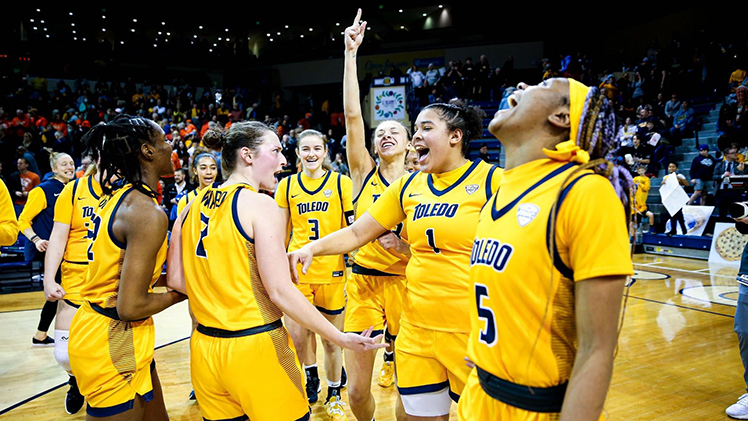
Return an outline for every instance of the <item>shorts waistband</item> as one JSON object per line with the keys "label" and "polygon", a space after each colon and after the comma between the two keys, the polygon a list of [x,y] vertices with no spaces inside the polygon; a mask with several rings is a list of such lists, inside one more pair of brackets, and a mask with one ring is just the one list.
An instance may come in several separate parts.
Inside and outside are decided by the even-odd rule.
{"label": "shorts waistband", "polygon": [[401,276],[396,274],[392,274],[368,268],[356,264],[352,264],[352,273],[361,275],[372,276],[381,276],[386,277]]}
{"label": "shorts waistband", "polygon": [[80,305],[73,302],[67,299],[63,299],[65,303],[66,303],[71,306],[77,309],[80,308]]}
{"label": "shorts waistband", "polygon": [[82,262],[76,261],[70,261],[63,259],[63,262],[70,264],[81,265],[87,265],[90,263],[87,261],[80,261]]}
{"label": "shorts waistband", "polygon": [[[108,308],[101,307],[97,304],[89,302],[90,307],[95,311],[100,314],[111,319],[120,321],[122,320],[119,316],[116,307]],[[147,320],[149,317],[136,320],[131,320],[128,322],[138,322]]]}
{"label": "shorts waistband", "polygon": [[235,331],[226,330],[217,328],[207,327],[201,324],[198,324],[197,331],[208,336],[222,338],[232,338],[248,336],[270,331],[274,330],[283,326],[281,319],[279,319],[274,322],[251,328]]}
{"label": "shorts waistband", "polygon": [[542,388],[532,387],[513,383],[495,376],[476,366],[477,371],[480,384],[484,392],[493,398],[512,406],[529,411],[543,413],[556,413],[561,411],[564,397],[568,382],[552,387]]}

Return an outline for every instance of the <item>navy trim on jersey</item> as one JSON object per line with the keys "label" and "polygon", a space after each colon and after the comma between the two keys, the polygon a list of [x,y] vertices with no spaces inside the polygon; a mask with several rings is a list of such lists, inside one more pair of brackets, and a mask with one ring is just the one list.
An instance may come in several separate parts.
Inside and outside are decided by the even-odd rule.
{"label": "navy trim on jersey", "polygon": [[533,185],[511,202],[503,207],[501,210],[496,210],[497,194],[494,195],[494,201],[491,210],[493,220],[495,221],[504,215],[517,205],[525,196],[546,182],[578,164],[572,163],[567,163],[547,175]]}
{"label": "navy trim on jersey", "polygon": [[400,201],[401,207],[404,212],[403,200],[404,194],[408,186],[415,177],[416,175],[420,173],[420,171],[415,171],[408,179],[404,184],[400,193]]}
{"label": "navy trim on jersey", "polygon": [[363,182],[360,190],[356,196],[353,200],[354,205],[355,204],[359,198],[364,189],[366,185],[374,174],[377,169],[375,166],[369,173],[368,173]]}
{"label": "navy trim on jersey", "polygon": [[323,308],[324,307],[315,306],[320,312],[325,314],[332,315],[337,315],[342,314],[345,309],[345,307],[335,310],[331,310]]}
{"label": "navy trim on jersey", "polygon": [[427,178],[427,184],[432,193],[438,197],[443,195],[449,192],[455,188],[462,183],[479,164],[481,161],[480,159],[476,159],[472,164],[458,180],[444,190],[438,190],[433,184],[433,179],[432,174],[429,174]]}
{"label": "navy trim on jersey", "polygon": [[237,202],[238,204],[238,198],[239,194],[244,187],[242,186],[237,188],[232,201],[232,215],[234,223],[240,234],[248,241],[254,245],[254,240],[246,233],[242,227],[239,219]]}
{"label": "navy trim on jersey", "polygon": [[109,220],[107,229],[109,237],[114,244],[121,249],[125,249],[126,245],[117,240],[113,232],[113,224],[116,213],[120,205],[126,196],[136,189],[134,186],[122,194],[115,206],[110,216],[110,220]]}
{"label": "navy trim on jersey", "polygon": [[78,185],[80,178],[78,179],[76,179],[74,183],[73,188],[71,200],[73,206],[75,206],[76,197],[76,193]]}
{"label": "navy trim on jersey", "polygon": [[286,199],[286,201],[290,212],[290,203],[289,194],[290,196],[291,183],[293,176],[288,176],[290,177],[287,177]]}
{"label": "navy trim on jersey", "polygon": [[[316,194],[321,191],[326,184],[332,172],[333,171],[327,171],[327,173],[323,181],[318,188],[314,191],[310,191],[304,186],[301,178],[302,172],[298,172],[298,181],[301,188],[304,192],[311,196],[315,195]],[[290,184],[289,182],[289,186],[290,188]]]}
{"label": "navy trim on jersey", "polygon": [[[132,409],[134,405],[134,399],[133,399],[126,402],[116,405],[108,407],[92,407],[89,405],[87,405],[86,413],[93,417],[104,417],[116,415],[127,411]],[[142,396],[145,402],[150,402],[154,397],[153,389]]]}
{"label": "navy trim on jersey", "polygon": [[341,211],[342,213],[346,212],[344,210],[342,195],[341,179],[342,175],[339,173],[338,172],[337,183],[337,187],[339,195],[339,198],[341,202]]}
{"label": "navy trim on jersey", "polygon": [[[546,231],[546,251],[550,240],[550,227],[551,217],[557,219],[562,204],[571,189],[578,181],[587,176],[597,175],[593,173],[588,173],[582,175],[571,182],[563,189],[558,199],[554,215],[549,215]],[[573,280],[574,272],[562,260],[556,243],[554,241],[553,260],[554,266],[565,278]]]}
{"label": "navy trim on jersey", "polygon": [[381,167],[377,167],[377,172],[380,179],[386,187],[389,187],[390,184],[381,173]]}
{"label": "navy trim on jersey", "polygon": [[[379,335],[384,334],[384,330],[373,330],[370,335],[370,337],[375,337]],[[352,333],[357,334],[359,335],[363,333],[363,331],[350,331],[346,330],[345,333]]]}
{"label": "navy trim on jersey", "polygon": [[449,380],[439,383],[420,386],[410,387],[398,387],[399,395],[411,395],[427,393],[435,392],[440,391],[444,389],[449,387]]}
{"label": "navy trim on jersey", "polygon": [[460,395],[456,393],[454,393],[450,388],[449,393],[449,395],[452,400],[456,403],[459,403]]}
{"label": "navy trim on jersey", "polygon": [[392,274],[369,268],[354,263],[352,266],[352,273],[361,275],[372,276],[390,277],[395,276],[401,276],[396,274]]}
{"label": "navy trim on jersey", "polygon": [[488,202],[493,194],[491,188],[492,190],[492,177],[495,171],[498,167],[496,166],[492,166],[488,173],[486,181],[486,202]]}
{"label": "navy trim on jersey", "polygon": [[97,195],[93,187],[93,176],[90,176],[89,179],[88,184],[89,190],[92,195],[96,200],[100,200],[100,199],[99,195]]}

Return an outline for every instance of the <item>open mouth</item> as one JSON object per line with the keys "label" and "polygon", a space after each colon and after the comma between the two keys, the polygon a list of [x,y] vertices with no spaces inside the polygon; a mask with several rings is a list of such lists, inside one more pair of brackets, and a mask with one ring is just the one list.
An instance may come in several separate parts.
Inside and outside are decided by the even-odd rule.
{"label": "open mouth", "polygon": [[518,94],[516,93],[512,93],[508,98],[508,104],[510,108],[512,108],[516,107],[520,99]]}
{"label": "open mouth", "polygon": [[428,156],[430,149],[424,146],[420,145],[415,145],[415,149],[418,155],[418,159],[419,163],[423,163]]}
{"label": "open mouth", "polygon": [[395,146],[395,142],[391,140],[384,140],[380,145],[380,149],[383,150],[385,150]]}

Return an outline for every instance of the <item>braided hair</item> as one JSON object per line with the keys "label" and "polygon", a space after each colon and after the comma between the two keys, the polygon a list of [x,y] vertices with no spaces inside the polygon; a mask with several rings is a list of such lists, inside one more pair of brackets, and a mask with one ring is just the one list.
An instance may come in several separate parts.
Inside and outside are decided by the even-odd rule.
{"label": "braided hair", "polygon": [[465,158],[469,158],[469,147],[470,141],[481,138],[483,130],[482,119],[487,116],[484,111],[476,106],[467,106],[461,101],[456,101],[449,103],[437,103],[431,104],[423,108],[423,111],[430,109],[434,109],[446,123],[448,130],[453,131],[459,129],[463,134],[462,138],[461,151]]}
{"label": "braided hair", "polygon": [[85,141],[88,149],[99,153],[101,158],[100,168],[101,174],[101,186],[104,194],[109,194],[123,183],[132,183],[137,190],[151,197],[156,197],[156,193],[146,186],[142,179],[142,171],[139,159],[139,152],[142,144],[151,142],[157,134],[156,126],[154,122],[146,118],[121,114],[109,123],[101,123],[95,126],[86,134]]}

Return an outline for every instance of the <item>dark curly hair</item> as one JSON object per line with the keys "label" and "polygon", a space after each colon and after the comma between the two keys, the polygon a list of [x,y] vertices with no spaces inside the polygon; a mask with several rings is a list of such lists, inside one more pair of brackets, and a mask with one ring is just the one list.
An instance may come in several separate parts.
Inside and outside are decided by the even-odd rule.
{"label": "dark curly hair", "polygon": [[485,112],[477,106],[467,106],[459,100],[452,103],[437,103],[431,104],[423,108],[423,110],[434,109],[446,123],[449,130],[452,131],[459,129],[463,132],[461,149],[463,156],[467,158],[469,155],[469,147],[470,141],[480,139],[483,131],[483,120],[486,116]]}

